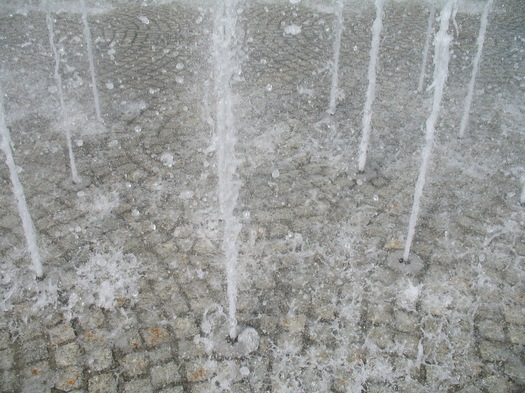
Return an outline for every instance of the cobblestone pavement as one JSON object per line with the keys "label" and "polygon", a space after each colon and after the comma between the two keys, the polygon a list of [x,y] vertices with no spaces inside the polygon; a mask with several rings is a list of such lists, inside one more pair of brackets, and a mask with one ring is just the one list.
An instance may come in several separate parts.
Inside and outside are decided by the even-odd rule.
{"label": "cobblestone pavement", "polygon": [[[525,182],[524,114],[525,104],[525,5],[522,0],[498,0],[491,13],[467,136],[457,139],[484,2],[460,8],[451,27],[453,55],[412,251],[424,261],[421,271],[388,258],[403,248],[433,91],[417,92],[429,10],[417,1],[391,1],[385,5],[370,147],[365,173],[356,171],[375,9],[372,2],[344,2],[337,108],[333,116],[327,115],[331,88],[335,17],[331,1],[238,2],[237,18],[239,69],[231,83],[237,132],[236,153],[240,193],[235,214],[243,225],[238,240],[238,319],[240,326],[254,328],[260,340],[251,351],[225,356],[217,349],[213,331],[226,320],[227,304],[216,152],[212,39],[214,12],[211,5],[164,1],[86,1],[103,123],[97,122],[81,9],[70,2],[53,2],[47,21],[44,3],[5,0],[0,8],[0,86],[16,164],[34,226],[46,274],[35,281],[7,165],[0,165],[0,283],[0,384],[2,392],[408,392],[525,392],[525,207],[519,202]],[[48,27],[54,32],[65,106],[61,112]],[[70,132],[80,183],[73,183],[65,131]],[[425,88],[432,84],[432,51],[426,69]]]}

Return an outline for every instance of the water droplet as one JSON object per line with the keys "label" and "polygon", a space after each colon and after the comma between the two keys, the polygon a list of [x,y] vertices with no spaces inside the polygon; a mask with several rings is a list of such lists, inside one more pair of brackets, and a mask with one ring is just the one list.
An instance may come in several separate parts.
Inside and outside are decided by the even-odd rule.
{"label": "water droplet", "polygon": [[268,91],[272,91],[273,87],[272,84],[267,84],[266,89]]}
{"label": "water droplet", "polygon": [[272,171],[272,178],[278,178],[280,174],[280,173],[278,169],[276,169]]}

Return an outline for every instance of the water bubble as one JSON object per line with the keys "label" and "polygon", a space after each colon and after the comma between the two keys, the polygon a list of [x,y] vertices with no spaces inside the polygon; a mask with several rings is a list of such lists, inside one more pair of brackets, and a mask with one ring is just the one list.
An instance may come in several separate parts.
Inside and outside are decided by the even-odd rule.
{"label": "water bubble", "polygon": [[141,131],[141,127],[139,126],[135,126],[135,131],[136,133],[140,133]]}
{"label": "water bubble", "polygon": [[272,171],[272,178],[278,178],[280,174],[280,173],[278,169],[276,169]]}
{"label": "water bubble", "polygon": [[174,159],[173,154],[172,154],[168,152],[163,152],[160,158],[160,159],[163,164],[168,167],[172,167],[174,162]]}
{"label": "water bubble", "polygon": [[143,23],[147,25],[149,24],[149,19],[145,16],[139,16],[138,19]]}
{"label": "water bubble", "polygon": [[266,86],[266,90],[268,91],[272,91],[273,87],[272,84],[267,84]]}
{"label": "water bubble", "polygon": [[181,70],[184,68],[184,64],[180,62],[176,64],[176,69]]}

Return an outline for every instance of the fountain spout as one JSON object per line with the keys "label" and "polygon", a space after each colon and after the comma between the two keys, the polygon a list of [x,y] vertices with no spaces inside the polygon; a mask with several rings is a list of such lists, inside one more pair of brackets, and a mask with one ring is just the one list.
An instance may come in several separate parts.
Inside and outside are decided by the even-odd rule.
{"label": "fountain spout", "polygon": [[3,92],[0,90],[0,149],[4,152],[6,159],[6,163],[8,167],[14,195],[16,200],[19,214],[21,219],[24,232],[32,262],[32,269],[35,273],[37,278],[43,278],[43,269],[40,255],[40,251],[37,242],[36,232],[26,201],[24,190],[18,176],[18,171],[14,160],[9,131],[6,125],[4,108],[3,103]]}
{"label": "fountain spout", "polygon": [[445,84],[448,76],[448,67],[450,55],[449,48],[452,38],[448,33],[449,22],[456,6],[456,0],[448,0],[441,12],[440,19],[440,28],[435,38],[434,47],[434,77],[433,84],[434,92],[432,108],[431,112],[426,122],[426,128],[425,145],[422,152],[422,158],[418,178],[416,183],[412,210],[409,222],[408,232],[403,255],[403,261],[409,261],[410,250],[414,235],[420,208],[420,203],[426,178],[426,175],[431,156],[434,139],[435,127],[440,111]]}
{"label": "fountain spout", "polygon": [[213,34],[213,49],[215,61],[214,75],[216,103],[216,114],[215,129],[217,141],[218,177],[218,188],[220,207],[224,225],[223,232],[223,243],[224,261],[227,279],[229,335],[232,340],[236,339],[237,333],[236,306],[237,302],[237,263],[238,249],[237,240],[241,225],[234,213],[240,187],[240,183],[236,176],[237,162],[235,155],[236,132],[231,88],[230,83],[236,67],[234,63],[235,55],[234,46],[236,21],[235,0],[226,0],[218,5],[216,11]]}
{"label": "fountain spout", "polygon": [[362,138],[360,142],[358,168],[360,172],[363,172],[366,162],[369,141],[370,137],[372,113],[372,106],[375,99],[375,95],[378,59],[380,43],[380,37],[382,28],[384,0],[375,0],[376,10],[376,17],[372,27],[372,31],[373,33],[368,72],[368,80],[369,82],[366,95],[366,100],[363,113],[362,126]]}
{"label": "fountain spout", "polygon": [[477,41],[477,52],[474,59],[471,77],[468,88],[468,92],[466,98],[465,97],[464,112],[461,121],[459,134],[459,138],[463,138],[468,124],[470,111],[472,103],[475,84],[476,78],[478,73],[484,44],[486,31],[488,23],[488,16],[492,8],[493,0],[488,0],[484,8],[481,18],[480,26]]}

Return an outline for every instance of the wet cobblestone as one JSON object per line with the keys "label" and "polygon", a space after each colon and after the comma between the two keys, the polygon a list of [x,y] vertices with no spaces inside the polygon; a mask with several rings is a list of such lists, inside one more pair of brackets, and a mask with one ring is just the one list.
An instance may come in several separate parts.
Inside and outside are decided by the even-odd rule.
{"label": "wet cobblestone", "polygon": [[[7,167],[0,164],[0,285],[0,392],[180,393],[195,392],[458,392],[469,393],[520,392],[525,390],[524,206],[519,202],[525,175],[522,140],[525,42],[522,32],[525,9],[519,0],[503,0],[494,5],[475,91],[468,138],[459,141],[456,136],[475,50],[481,3],[469,10],[467,1],[456,14],[449,76],[413,250],[424,262],[420,271],[389,265],[388,256],[403,250],[430,93],[416,91],[429,9],[426,3],[386,2],[379,59],[379,72],[368,161],[365,173],[358,173],[356,163],[365,95],[374,8],[371,3],[345,1],[336,113],[328,117],[335,21],[332,1],[238,1],[237,19],[240,68],[231,84],[237,131],[236,154],[240,193],[234,213],[239,220],[237,317],[242,328],[254,327],[260,338],[257,350],[237,358],[213,351],[214,339],[239,344],[214,331],[215,318],[226,318],[227,291],[217,169],[217,140],[214,130],[213,56],[211,51],[214,16],[212,3],[181,1],[161,2],[87,1],[104,125],[96,120],[80,9],[66,2],[52,2],[48,10],[42,2],[17,0],[0,5],[0,86],[15,160],[41,248],[46,276],[35,282]],[[69,127],[81,183],[73,184],[46,22],[47,10],[52,16]],[[428,60],[425,85],[431,86],[432,68]]]}

